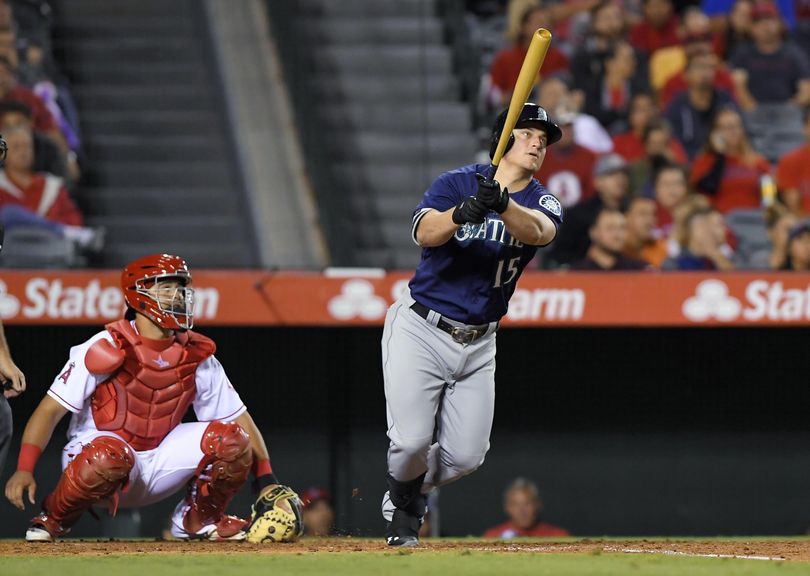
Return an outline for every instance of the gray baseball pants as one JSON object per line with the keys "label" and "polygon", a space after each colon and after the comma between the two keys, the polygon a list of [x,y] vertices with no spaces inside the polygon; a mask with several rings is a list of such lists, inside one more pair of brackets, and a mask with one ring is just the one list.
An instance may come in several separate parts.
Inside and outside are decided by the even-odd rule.
{"label": "gray baseball pants", "polygon": [[[483,462],[488,448],[494,410],[495,387],[494,383],[497,323],[491,323],[484,335],[466,346],[454,341],[450,335],[436,327],[441,316],[432,311],[426,320],[409,308],[414,301],[407,292],[387,310],[382,341],[382,355],[389,438],[388,472],[397,481],[408,482],[427,472],[422,489],[425,494],[433,487],[450,483],[476,470]],[[458,326],[464,326],[445,317],[445,321]]]}

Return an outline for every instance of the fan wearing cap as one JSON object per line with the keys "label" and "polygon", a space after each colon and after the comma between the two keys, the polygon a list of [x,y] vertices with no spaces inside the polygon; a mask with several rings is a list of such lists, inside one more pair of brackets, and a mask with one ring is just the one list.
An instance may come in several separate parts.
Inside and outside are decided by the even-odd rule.
{"label": "fan wearing cap", "polygon": [[[106,325],[104,330],[71,349],[69,358],[25,427],[16,473],[7,482],[4,495],[19,509],[24,509],[24,496],[33,505],[38,487],[33,471],[58,422],[71,411],[67,443],[62,453],[63,472],[54,490],[43,500],[41,512],[32,519],[25,538],[30,541],[51,541],[66,534],[88,508],[104,505],[114,514],[117,507],[138,507],[157,502],[187,486],[187,492],[173,512],[171,534],[178,539],[243,540],[245,520],[224,514],[226,508],[253,468],[259,485],[267,492],[277,485],[262,436],[215,355],[215,342],[193,330],[194,298],[191,273],[182,258],[162,253],[138,259],[125,267],[120,278],[127,310],[124,318]],[[198,422],[181,423],[189,407],[193,407]]]}
{"label": "fan wearing cap", "polygon": [[549,256],[550,260],[559,265],[569,265],[585,258],[590,244],[590,230],[602,210],[606,208],[620,211],[624,206],[629,192],[629,165],[619,154],[608,154],[598,159],[593,172],[594,185],[596,194],[568,210],[566,217],[566,225],[562,230],[559,238],[555,243]]}
{"label": "fan wearing cap", "polygon": [[[422,248],[422,256],[408,289],[387,311],[382,341],[382,360],[389,434],[387,490],[381,510],[387,523],[387,543],[392,546],[415,546],[425,513],[426,495],[433,487],[448,484],[479,468],[487,451],[494,410],[496,332],[522,271],[540,247],[551,244],[564,217],[560,202],[532,177],[543,163],[547,147],[560,139],[561,131],[542,107],[526,102],[510,135],[505,155],[493,175],[488,165],[468,165],[440,175],[430,186],[413,213],[412,239]],[[508,113],[500,113],[493,130],[491,157],[495,153]]]}
{"label": "fan wearing cap", "polygon": [[731,57],[730,62],[736,89],[736,93],[742,107],[747,110],[755,109],[758,104],[778,104],[791,103],[801,106],[810,106],[810,62],[807,55],[796,45],[785,42],[782,36],[783,26],[779,11],[773,3],[762,0],[755,3],[752,13],[751,34],[754,42],[739,47]]}

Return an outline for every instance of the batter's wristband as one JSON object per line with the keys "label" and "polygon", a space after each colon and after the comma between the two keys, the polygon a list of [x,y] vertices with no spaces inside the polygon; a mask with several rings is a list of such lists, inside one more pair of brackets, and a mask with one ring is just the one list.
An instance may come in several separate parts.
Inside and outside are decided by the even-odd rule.
{"label": "batter's wristband", "polygon": [[38,446],[30,443],[23,443],[21,447],[17,465],[17,470],[21,471],[25,471],[33,474],[37,462],[42,453],[42,449]]}

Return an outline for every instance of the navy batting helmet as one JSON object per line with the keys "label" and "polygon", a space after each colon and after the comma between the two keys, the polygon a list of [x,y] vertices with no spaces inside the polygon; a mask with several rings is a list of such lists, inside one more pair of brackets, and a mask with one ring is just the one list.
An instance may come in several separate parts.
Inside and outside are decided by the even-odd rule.
{"label": "navy batting helmet", "polygon": [[[534,126],[543,129],[546,133],[548,146],[560,140],[562,133],[560,128],[548,118],[548,114],[545,109],[538,105],[527,102],[524,106],[516,123],[514,128],[519,128],[527,126]],[[500,113],[496,120],[493,130],[491,141],[490,154],[490,158],[494,157],[498,144],[506,119],[508,113],[508,109]],[[514,142],[514,136],[510,136],[510,139],[506,147],[504,154],[508,152]]]}

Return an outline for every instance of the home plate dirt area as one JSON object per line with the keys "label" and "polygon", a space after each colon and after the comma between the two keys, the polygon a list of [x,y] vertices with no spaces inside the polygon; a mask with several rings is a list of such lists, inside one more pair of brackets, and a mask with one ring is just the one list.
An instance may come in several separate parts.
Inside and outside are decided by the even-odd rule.
{"label": "home plate dirt area", "polygon": [[[711,557],[798,562],[810,562],[810,539],[735,539],[575,539],[555,541],[539,540],[524,540],[506,541],[471,539],[425,539],[418,548],[408,549],[409,553],[453,551],[457,553],[465,550],[507,555],[520,554],[581,554],[598,555],[605,554],[628,555],[634,554],[691,557]],[[364,552],[397,553],[378,539],[342,538],[312,538],[289,544],[269,544],[259,545],[242,542],[205,542],[102,540],[65,539],[54,543],[29,543],[19,540],[0,540],[0,556],[34,555],[39,556],[96,556],[130,554],[252,554],[315,554],[321,552]]]}

